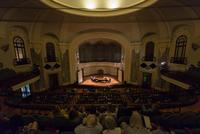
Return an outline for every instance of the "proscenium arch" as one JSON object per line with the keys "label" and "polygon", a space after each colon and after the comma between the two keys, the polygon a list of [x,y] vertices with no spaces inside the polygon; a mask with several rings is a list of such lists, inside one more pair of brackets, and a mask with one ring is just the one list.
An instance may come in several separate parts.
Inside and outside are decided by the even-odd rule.
{"label": "proscenium arch", "polygon": [[78,50],[80,45],[84,43],[86,41],[94,39],[99,38],[109,39],[117,42],[121,45],[122,49],[122,54],[124,57],[124,64],[123,68],[124,72],[124,81],[127,81],[127,83],[130,79],[130,55],[131,51],[130,47],[131,43],[130,42],[126,37],[121,34],[117,33],[103,32],[91,32],[87,33],[84,33],[76,36],[69,44],[69,50],[70,52],[69,57],[70,69],[70,73],[71,83],[73,83],[77,81],[76,72],[77,68],[77,64],[76,53]]}

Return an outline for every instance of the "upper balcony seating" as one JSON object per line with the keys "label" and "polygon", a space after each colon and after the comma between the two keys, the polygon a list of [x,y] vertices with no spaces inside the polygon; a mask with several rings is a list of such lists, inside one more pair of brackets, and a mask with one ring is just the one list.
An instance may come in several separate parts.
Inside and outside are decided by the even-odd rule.
{"label": "upper balcony seating", "polygon": [[190,69],[184,72],[176,71],[164,71],[160,72],[163,73],[161,74],[168,77],[179,81],[190,85],[191,86],[195,86],[195,87],[199,85],[200,87],[199,83],[200,75],[200,69],[190,70]]}
{"label": "upper balcony seating", "polygon": [[39,71],[33,70],[35,71],[29,72],[16,73],[14,70],[6,68],[6,69],[1,70],[0,73],[0,88],[7,88],[17,84],[33,78],[39,75]]}

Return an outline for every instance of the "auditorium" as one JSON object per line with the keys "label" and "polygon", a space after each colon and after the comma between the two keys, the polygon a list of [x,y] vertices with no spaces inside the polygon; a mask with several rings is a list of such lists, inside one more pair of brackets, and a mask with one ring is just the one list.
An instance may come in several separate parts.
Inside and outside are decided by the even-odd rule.
{"label": "auditorium", "polygon": [[200,0],[0,0],[0,134],[7,134],[200,134],[200,29]]}

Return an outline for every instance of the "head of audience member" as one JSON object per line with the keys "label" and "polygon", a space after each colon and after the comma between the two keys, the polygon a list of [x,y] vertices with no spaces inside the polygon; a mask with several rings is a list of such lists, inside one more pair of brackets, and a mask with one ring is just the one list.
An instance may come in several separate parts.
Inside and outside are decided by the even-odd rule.
{"label": "head of audience member", "polygon": [[69,114],[69,119],[74,119],[78,117],[78,115],[77,111],[73,108],[74,109],[70,109]]}
{"label": "head of audience member", "polygon": [[133,111],[133,112],[130,118],[129,123],[131,127],[134,127],[139,128],[143,127],[143,123],[140,113],[136,111]]}
{"label": "head of audience member", "polygon": [[86,119],[85,124],[86,122],[86,126],[91,127],[93,127],[97,125],[97,119],[95,115],[91,114],[87,116]]}
{"label": "head of audience member", "polygon": [[116,122],[114,118],[112,117],[114,116],[106,116],[104,122],[104,124],[106,128],[107,129],[111,130],[115,128],[116,126]]}
{"label": "head of audience member", "polygon": [[80,106],[82,107],[79,107],[79,112],[82,113],[86,113],[86,108],[84,106]]}

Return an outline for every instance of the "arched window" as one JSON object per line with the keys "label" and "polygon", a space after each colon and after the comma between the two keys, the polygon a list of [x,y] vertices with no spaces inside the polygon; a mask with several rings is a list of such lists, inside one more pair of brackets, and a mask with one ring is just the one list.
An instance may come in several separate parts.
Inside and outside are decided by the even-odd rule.
{"label": "arched window", "polygon": [[47,43],[46,46],[46,56],[47,62],[56,62],[56,56],[55,51],[55,47],[53,43]]}
{"label": "arched window", "polygon": [[28,64],[28,60],[26,56],[26,53],[24,41],[21,37],[17,36],[13,38],[13,41],[15,53],[16,59],[15,60],[15,64],[19,65],[24,64]]}
{"label": "arched window", "polygon": [[176,41],[175,52],[173,60],[173,63],[181,64],[185,64],[186,63],[186,59],[185,55],[187,42],[187,37],[188,36],[182,35],[178,37]]}
{"label": "arched window", "polygon": [[153,42],[149,42],[146,44],[145,55],[145,61],[153,61],[154,59],[154,43]]}

